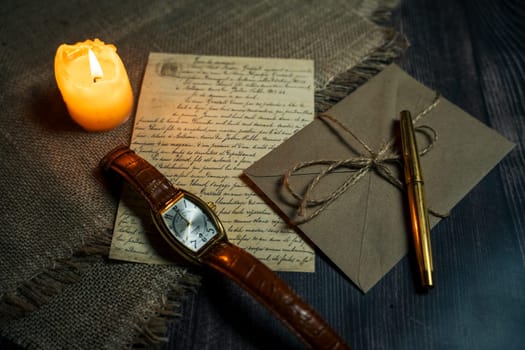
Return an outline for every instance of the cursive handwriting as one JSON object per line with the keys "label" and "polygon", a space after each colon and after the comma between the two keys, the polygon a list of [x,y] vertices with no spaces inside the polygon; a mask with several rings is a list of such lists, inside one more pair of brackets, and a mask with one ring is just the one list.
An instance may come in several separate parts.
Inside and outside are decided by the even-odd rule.
{"label": "cursive handwriting", "polygon": [[[273,269],[292,271],[314,271],[314,252],[239,178],[243,170],[313,120],[313,66],[312,61],[160,54],[151,54],[144,79],[132,137],[131,148],[154,165],[177,186],[215,203],[217,213],[226,228],[230,241],[246,249]],[[133,213],[120,203],[111,254],[113,258],[136,261],[157,262],[152,252],[139,221],[130,219]]]}

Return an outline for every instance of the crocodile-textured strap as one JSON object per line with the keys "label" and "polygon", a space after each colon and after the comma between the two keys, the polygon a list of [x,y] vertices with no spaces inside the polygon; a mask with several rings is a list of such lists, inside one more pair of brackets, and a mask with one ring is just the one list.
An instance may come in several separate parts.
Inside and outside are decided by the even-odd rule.
{"label": "crocodile-textured strap", "polygon": [[313,349],[324,349],[329,350],[350,349],[345,343],[314,309],[292,290],[290,286],[275,273],[253,256],[242,249],[228,242],[221,242],[212,247],[204,257],[204,263],[227,276],[246,290],[254,297],[271,311],[297,335],[305,343]]}
{"label": "crocodile-textured strap", "polygon": [[128,182],[147,200],[152,210],[156,212],[164,207],[166,203],[176,195],[178,191],[167,178],[148,162],[136,154],[126,146],[118,146],[109,153],[101,160],[100,165],[103,169],[107,170],[112,169],[122,176]]}
{"label": "crocodile-textured strap", "polygon": [[[330,327],[314,309],[297,295],[281,278],[253,256],[242,249],[226,241],[222,241],[211,247],[203,257],[203,263],[224,274],[244,288],[288,326],[301,340],[314,349],[338,350],[349,348],[344,342]],[[125,146],[119,146],[103,158],[100,164],[103,169],[107,170],[111,168],[123,177],[141,194],[145,197],[154,211],[158,211],[172,198],[178,194],[178,190],[157,170],[150,164]]]}

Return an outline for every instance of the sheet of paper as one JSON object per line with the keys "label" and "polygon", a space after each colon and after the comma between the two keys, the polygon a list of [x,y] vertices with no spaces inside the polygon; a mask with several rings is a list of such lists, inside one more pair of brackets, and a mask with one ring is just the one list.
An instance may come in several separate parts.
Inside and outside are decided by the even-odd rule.
{"label": "sheet of paper", "polygon": [[[164,173],[176,186],[187,190],[216,205],[216,211],[227,230],[230,241],[244,248],[275,270],[314,272],[314,254],[311,248],[241,180],[242,171],[312,121],[314,116],[314,61],[305,60],[203,56],[151,53],[143,81],[130,147]],[[170,259],[161,254],[162,248],[154,228],[150,227],[143,202],[126,188],[119,206],[110,255],[114,259],[151,263],[165,263]]]}

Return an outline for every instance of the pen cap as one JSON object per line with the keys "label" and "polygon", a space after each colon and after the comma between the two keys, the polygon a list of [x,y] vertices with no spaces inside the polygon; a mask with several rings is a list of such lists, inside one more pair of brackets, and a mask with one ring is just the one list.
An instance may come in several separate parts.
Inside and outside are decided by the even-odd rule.
{"label": "pen cap", "polygon": [[406,183],[419,182],[423,182],[421,171],[417,144],[415,130],[410,112],[406,110],[400,111],[400,129],[402,149],[402,153]]}

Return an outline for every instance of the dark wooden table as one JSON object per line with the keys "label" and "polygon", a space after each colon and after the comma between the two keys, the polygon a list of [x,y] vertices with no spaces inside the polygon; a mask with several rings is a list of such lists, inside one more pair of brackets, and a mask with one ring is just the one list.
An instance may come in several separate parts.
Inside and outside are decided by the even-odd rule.
{"label": "dark wooden table", "polygon": [[[280,273],[283,277],[326,317],[354,349],[525,349],[525,160],[523,148],[525,144],[525,4],[519,1],[465,0],[426,1],[404,0],[394,16],[395,24],[408,38],[412,45],[398,63],[412,75],[517,144],[516,148],[457,205],[448,217],[433,230],[433,242],[437,287],[428,294],[417,293],[414,272],[408,258],[404,259],[365,296],[321,256],[316,257],[316,274]],[[235,286],[221,277],[212,274],[205,276],[202,289],[185,304],[183,320],[173,327],[169,349],[236,349],[301,348],[300,344],[267,313]]]}
{"label": "dark wooden table", "polygon": [[[448,218],[439,223],[432,233],[437,287],[428,294],[420,294],[416,288],[414,270],[408,258],[404,259],[367,294],[363,294],[319,253],[316,259],[316,272],[312,274],[296,273],[279,273],[283,278],[320,312],[354,349],[525,349],[525,154],[525,2],[518,0],[404,0],[394,15],[394,24],[412,44],[398,63],[418,80],[434,89],[481,121],[497,130],[516,144],[516,148],[455,207]],[[165,349],[189,350],[222,349],[301,349],[302,345],[271,315],[238,287],[222,277],[210,272],[204,275],[202,287],[185,301],[182,318],[170,328],[171,338]],[[71,33],[73,25],[83,28],[81,12],[72,17],[71,22],[47,23],[51,26],[62,26]],[[39,6],[51,7],[54,3],[20,1],[37,16]],[[8,34],[18,32],[0,24],[0,30]],[[0,348],[13,347],[0,339]],[[12,68],[18,62],[2,62]],[[23,45],[23,54],[32,48]],[[465,130],[465,138],[469,138],[469,130]],[[138,69],[133,76],[138,81]],[[47,28],[33,28],[38,32]],[[140,58],[145,61],[145,50]]]}

